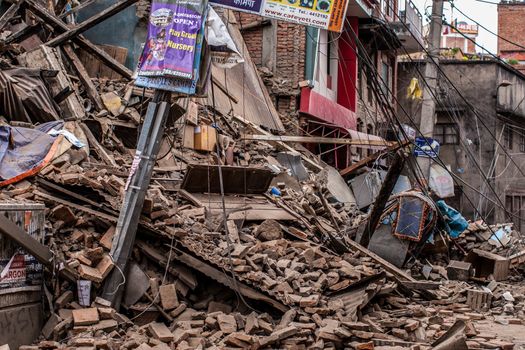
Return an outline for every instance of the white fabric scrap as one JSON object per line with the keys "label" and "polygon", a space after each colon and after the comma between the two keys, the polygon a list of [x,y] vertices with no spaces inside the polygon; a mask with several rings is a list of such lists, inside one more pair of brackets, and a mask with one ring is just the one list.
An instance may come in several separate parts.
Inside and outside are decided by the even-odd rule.
{"label": "white fabric scrap", "polygon": [[82,148],[86,145],[78,139],[74,134],[67,130],[63,129],[61,130],[51,129],[48,133],[49,135],[54,136],[62,135],[72,144],[78,148]]}
{"label": "white fabric scrap", "polygon": [[219,16],[211,6],[208,6],[209,10],[205,33],[207,43],[210,47],[210,54],[212,63],[219,68],[231,68],[244,61],[229,33],[227,27]]}

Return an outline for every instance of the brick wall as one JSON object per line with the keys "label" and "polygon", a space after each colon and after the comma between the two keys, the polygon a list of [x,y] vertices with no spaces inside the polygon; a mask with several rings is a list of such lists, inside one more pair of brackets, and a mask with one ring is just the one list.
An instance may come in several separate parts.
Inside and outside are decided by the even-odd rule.
{"label": "brick wall", "polygon": [[[517,43],[525,47],[525,2],[521,2],[519,3],[502,3],[498,4],[498,34],[506,39]],[[522,49],[498,38],[498,53],[505,51],[524,51]]]}
{"label": "brick wall", "polygon": [[[250,29],[242,32],[242,34],[251,57],[254,63],[259,67],[261,66],[262,62],[262,42],[263,32],[262,27],[257,27],[259,28]],[[240,20],[241,28],[256,21],[261,21],[263,18],[259,16],[251,14],[243,13],[237,13],[237,18]]]}
{"label": "brick wall", "polygon": [[304,80],[305,64],[306,28],[307,27],[286,22],[278,21],[277,40],[277,73],[282,76],[291,80],[294,85],[298,84],[300,81]]}
{"label": "brick wall", "polygon": [[[282,21],[276,21],[277,25],[276,65],[273,80],[279,84],[284,81],[285,89],[281,88],[277,91],[269,86],[269,91],[274,101],[279,112],[288,114],[296,112],[298,108],[297,101],[297,97],[299,93],[298,82],[305,80],[305,60],[306,38],[306,27]],[[243,30],[242,33],[252,59],[259,69],[262,67],[263,31],[263,27],[259,26],[251,29]],[[237,17],[241,24],[241,28],[263,20],[261,16],[243,13],[237,13]]]}

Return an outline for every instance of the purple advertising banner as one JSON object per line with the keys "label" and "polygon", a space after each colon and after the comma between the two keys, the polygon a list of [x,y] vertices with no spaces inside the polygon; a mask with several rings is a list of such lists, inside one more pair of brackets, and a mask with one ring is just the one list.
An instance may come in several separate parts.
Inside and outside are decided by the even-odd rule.
{"label": "purple advertising banner", "polygon": [[263,0],[209,0],[209,3],[245,12],[252,13],[260,15],[261,9],[262,11],[262,6]]}
{"label": "purple advertising banner", "polygon": [[197,37],[198,33],[201,28],[203,15],[206,8],[206,2],[198,0],[185,0],[157,1],[153,0],[151,7],[148,29],[148,35],[139,64],[138,76],[152,76],[177,77],[185,79],[193,79]]}

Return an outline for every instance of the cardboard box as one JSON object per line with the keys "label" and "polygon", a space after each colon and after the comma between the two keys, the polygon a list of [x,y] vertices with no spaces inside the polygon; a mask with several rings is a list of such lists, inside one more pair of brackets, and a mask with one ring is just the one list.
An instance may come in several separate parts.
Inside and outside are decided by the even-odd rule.
{"label": "cardboard box", "polygon": [[202,124],[194,128],[194,149],[197,150],[209,151],[213,151],[216,144],[217,135],[215,129],[207,124]]}

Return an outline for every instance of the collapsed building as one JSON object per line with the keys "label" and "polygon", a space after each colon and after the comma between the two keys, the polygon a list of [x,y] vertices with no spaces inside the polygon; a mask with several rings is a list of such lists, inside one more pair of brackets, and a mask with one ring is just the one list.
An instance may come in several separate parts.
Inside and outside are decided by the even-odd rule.
{"label": "collapsed building", "polygon": [[[208,85],[197,94],[170,94],[143,87],[125,64],[125,55],[116,48],[96,46],[81,33],[130,6],[134,1],[123,0],[71,28],[64,21],[75,9],[50,8],[31,0],[12,4],[0,20],[3,31],[2,80],[2,140],[0,147],[2,263],[1,280],[0,339],[5,348],[36,349],[80,348],[85,349],[181,349],[236,348],[471,349],[490,348],[511,349],[520,344],[525,319],[521,265],[525,260],[523,236],[512,224],[491,225],[482,221],[468,222],[459,214],[418,187],[413,175],[402,170],[409,161],[414,143],[344,137],[320,140],[319,136],[285,134],[283,124],[244,43],[236,13],[216,9],[244,62],[227,68],[207,63],[196,85]],[[338,172],[302,145],[314,142],[371,146],[381,150]],[[380,157],[388,157],[384,176],[375,179],[368,176]],[[163,137],[148,135],[155,130]]]}

